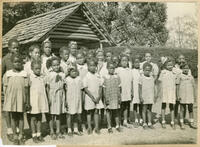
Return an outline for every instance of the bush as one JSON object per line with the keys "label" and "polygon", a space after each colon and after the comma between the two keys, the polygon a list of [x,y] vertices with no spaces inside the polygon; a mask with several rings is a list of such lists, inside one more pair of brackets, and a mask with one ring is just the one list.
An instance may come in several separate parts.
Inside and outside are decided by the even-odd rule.
{"label": "bush", "polygon": [[[130,48],[132,52],[132,56],[134,59],[135,55],[141,55],[139,56],[144,57],[144,55],[146,52],[150,52],[151,53],[153,58],[152,59],[155,63],[159,64],[160,57],[164,55],[165,56],[170,56],[174,58],[175,61],[181,53],[182,54],[186,57],[186,59],[191,68],[192,73],[195,78],[197,78],[198,74],[197,63],[198,65],[198,54],[197,50],[187,49],[180,48],[176,48],[158,47],[153,47],[155,48],[149,47],[138,47],[131,46],[127,47]],[[106,50],[110,50],[115,54],[119,54],[126,48],[127,48],[126,46],[123,46],[119,47],[108,47],[104,49]],[[144,61],[144,58],[143,59]]]}

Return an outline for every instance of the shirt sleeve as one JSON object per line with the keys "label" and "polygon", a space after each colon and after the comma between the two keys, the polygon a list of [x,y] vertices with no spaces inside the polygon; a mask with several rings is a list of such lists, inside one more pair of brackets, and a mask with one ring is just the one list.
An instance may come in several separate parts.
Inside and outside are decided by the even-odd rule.
{"label": "shirt sleeve", "polygon": [[86,75],[83,80],[83,88],[87,88],[88,86],[88,79]]}
{"label": "shirt sleeve", "polygon": [[158,65],[154,63],[154,67],[153,65],[154,70],[155,71],[153,71],[155,76],[157,76],[159,72],[159,70]]}
{"label": "shirt sleeve", "polygon": [[142,85],[142,76],[140,76],[139,79],[139,83],[137,84]]}

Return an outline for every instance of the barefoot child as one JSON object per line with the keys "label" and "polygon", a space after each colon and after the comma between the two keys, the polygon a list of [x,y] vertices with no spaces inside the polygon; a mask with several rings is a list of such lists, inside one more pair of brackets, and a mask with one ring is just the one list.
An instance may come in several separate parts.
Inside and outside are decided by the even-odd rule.
{"label": "barefoot child", "polygon": [[121,90],[122,88],[121,97],[121,109],[123,116],[123,125],[126,127],[128,127],[128,113],[130,106],[130,102],[132,98],[132,90],[133,82],[132,84],[133,79],[132,78],[132,74],[131,69],[128,68],[128,56],[124,55],[121,55],[121,62],[120,60],[121,67],[118,67],[116,70],[117,75],[120,77],[121,83]]}
{"label": "barefoot child", "polygon": [[[67,111],[68,115],[67,117],[68,135],[71,136],[74,134],[77,135],[83,135],[79,132],[78,127],[78,123],[80,123],[79,119],[81,115],[82,111],[82,98],[83,82],[80,77],[79,75],[78,77],[78,72],[77,68],[73,68],[69,69],[69,75],[66,79],[65,81],[66,85],[66,97]],[[73,129],[73,133],[72,132]],[[73,125],[73,128],[72,127]]]}
{"label": "barefoot child", "polygon": [[104,76],[103,89],[104,97],[105,97],[106,111],[108,127],[108,133],[113,133],[111,124],[111,112],[113,116],[114,115],[115,120],[116,124],[116,130],[119,131],[120,131],[120,127],[119,114],[120,114],[119,110],[121,102],[120,84],[120,79],[118,75],[114,74],[115,72],[115,66],[113,62],[107,62],[108,75]]}
{"label": "barefoot child", "polygon": [[99,126],[99,110],[103,108],[104,107],[101,99],[102,97],[102,83],[100,78],[98,74],[96,74],[97,63],[96,63],[94,59],[90,59],[92,60],[88,61],[88,72],[83,81],[84,86],[84,90],[86,94],[85,99],[85,103],[84,107],[87,112],[88,133],[89,134],[93,133],[92,132],[91,120],[92,116],[94,117],[95,129],[95,133],[99,134],[100,133]]}
{"label": "barefoot child", "polygon": [[41,142],[45,141],[44,140],[41,133],[41,129],[42,113],[48,113],[49,111],[49,109],[47,97],[45,87],[45,82],[44,78],[41,74],[41,60],[37,59],[38,60],[34,59],[31,62],[31,68],[32,72],[29,76],[30,80],[29,84],[30,88],[30,99],[31,111],[29,111],[29,116],[31,120],[31,126],[33,142],[37,143]]}
{"label": "barefoot child", "polygon": [[[142,116],[142,103],[140,102],[139,95],[139,87],[140,71],[140,62],[139,58],[135,58],[133,62],[132,77],[133,75],[133,101],[132,99],[133,105],[133,109],[135,121],[135,127],[138,127],[140,122],[141,126],[143,121]],[[139,114],[138,113],[138,108],[139,110]],[[138,118],[138,114],[139,116]]]}
{"label": "barefoot child", "polygon": [[[65,75],[64,73],[60,71],[60,59],[56,57],[52,57],[51,60],[51,64],[52,72],[50,72],[47,76],[47,89],[48,99],[50,110],[50,131],[51,131],[50,134],[52,139],[55,140],[58,138],[64,139],[63,138],[65,137],[61,134],[60,125],[60,117],[62,113],[65,113],[65,100],[64,85],[64,81]],[[56,119],[56,133],[55,135],[54,128],[54,122]]]}
{"label": "barefoot child", "polygon": [[160,87],[160,92],[159,90],[162,100],[162,108],[161,112],[162,118],[162,127],[165,128],[166,128],[165,114],[166,106],[168,103],[169,105],[170,112],[171,118],[171,126],[174,130],[175,129],[174,116],[174,107],[176,99],[176,75],[173,71],[173,63],[171,59],[168,59],[165,63],[164,68],[165,66],[165,69],[161,71],[160,75],[158,80],[161,88]]}
{"label": "barefoot child", "polygon": [[181,129],[184,129],[184,113],[186,110],[186,106],[188,106],[189,116],[190,120],[189,121],[189,126],[192,128],[197,128],[194,125],[193,111],[193,107],[195,92],[195,85],[193,76],[190,73],[189,75],[189,70],[190,70],[188,65],[186,64],[184,64],[180,66],[180,68],[182,71],[182,73],[178,75],[177,80],[177,95],[178,99],[180,102],[180,125]]}
{"label": "barefoot child", "polygon": [[[4,75],[6,71],[13,69],[13,64],[11,60],[11,56],[15,53],[17,53],[19,50],[19,44],[18,40],[17,40],[13,38],[9,40],[8,43],[8,48],[9,52],[3,57],[2,62],[2,76]],[[7,131],[7,137],[9,141],[13,141],[13,131],[11,127],[11,118],[10,114],[11,116],[10,112],[6,111],[4,112],[5,114],[6,119]],[[17,128],[17,132],[19,132],[19,128]],[[4,98],[5,100],[5,97]]]}
{"label": "barefoot child", "polygon": [[[16,53],[17,54],[12,54],[11,59],[12,64],[13,62],[13,69],[9,70],[4,74],[3,81],[3,87],[4,91],[5,99],[3,107],[3,111],[8,112],[10,113],[11,117],[11,121],[13,133],[14,136],[13,139],[15,145],[24,144],[24,138],[23,140],[24,133],[23,128],[24,130],[24,113],[28,107],[29,105],[30,107],[28,100],[28,78],[27,73],[23,70],[22,63],[22,59],[20,54]],[[19,136],[17,133],[15,128],[19,127]]]}
{"label": "barefoot child", "polygon": [[[144,63],[143,67],[143,71],[144,73],[140,76],[139,83],[139,95],[140,101],[143,105],[142,114],[143,122],[144,120],[143,127],[145,129],[147,129],[147,124],[149,128],[153,129],[153,126],[151,121],[152,119],[152,106],[155,100],[155,88],[154,79],[152,75],[151,76],[152,66],[151,64],[147,62],[148,63]],[[147,123],[147,119],[148,117],[148,125]],[[147,115],[147,118],[146,117]]]}

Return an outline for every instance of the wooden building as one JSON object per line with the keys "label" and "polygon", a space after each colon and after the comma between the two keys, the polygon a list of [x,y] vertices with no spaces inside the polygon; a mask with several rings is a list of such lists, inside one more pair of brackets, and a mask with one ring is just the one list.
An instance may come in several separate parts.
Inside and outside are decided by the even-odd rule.
{"label": "wooden building", "polygon": [[63,45],[67,45],[69,41],[74,40],[72,41],[77,41],[78,45],[83,46],[90,48],[98,48],[104,46],[114,46],[116,45],[112,38],[109,35],[107,31],[100,23],[87,7],[85,3],[81,2],[77,2],[67,6],[59,8],[55,10],[51,11],[18,21],[15,27],[14,27],[7,33],[3,37],[3,48],[7,48],[8,40],[16,36],[22,46],[28,46],[33,43],[39,43],[43,42],[48,37],[52,42],[53,47],[52,47],[55,52]]}

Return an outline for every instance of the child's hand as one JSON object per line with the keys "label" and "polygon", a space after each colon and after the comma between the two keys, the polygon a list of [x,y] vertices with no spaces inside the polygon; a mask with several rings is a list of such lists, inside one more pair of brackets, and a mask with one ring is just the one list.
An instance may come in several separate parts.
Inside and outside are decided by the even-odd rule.
{"label": "child's hand", "polygon": [[118,104],[121,105],[121,99],[119,99]]}
{"label": "child's hand", "polygon": [[30,104],[25,103],[25,109],[26,113],[27,111],[31,111],[32,108]]}
{"label": "child's hand", "polygon": [[109,105],[109,100],[106,100],[106,105]]}
{"label": "child's hand", "polygon": [[140,102],[143,103],[144,102],[143,98],[140,98]]}

